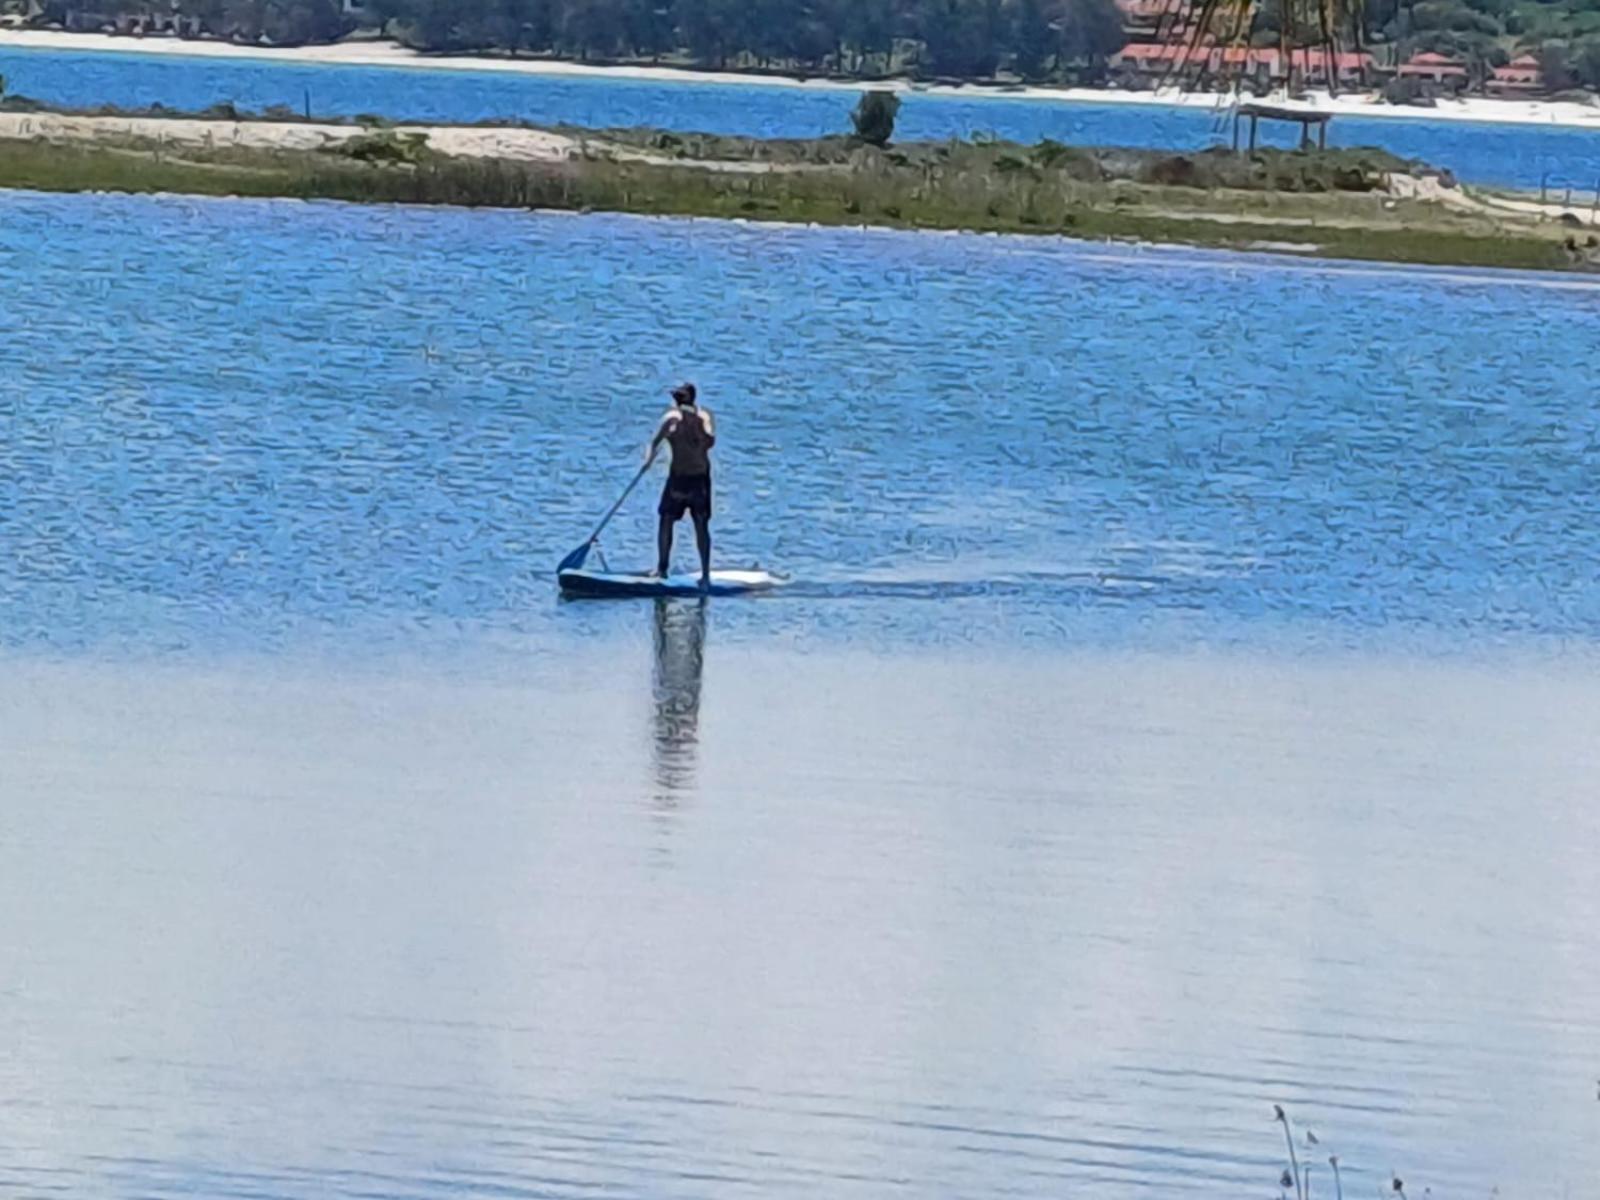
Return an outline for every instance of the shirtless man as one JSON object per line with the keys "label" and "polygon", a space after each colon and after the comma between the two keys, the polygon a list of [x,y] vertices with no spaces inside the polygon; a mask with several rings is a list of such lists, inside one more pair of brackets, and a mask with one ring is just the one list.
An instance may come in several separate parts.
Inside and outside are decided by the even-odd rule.
{"label": "shirtless man", "polygon": [[669,475],[658,506],[659,519],[657,576],[664,578],[669,574],[675,524],[687,511],[693,519],[701,565],[702,587],[710,584],[712,494],[709,453],[716,442],[711,412],[697,405],[697,391],[693,383],[685,383],[670,392],[675,406],[663,417],[647,451],[646,462],[653,462],[663,441],[672,448]]}

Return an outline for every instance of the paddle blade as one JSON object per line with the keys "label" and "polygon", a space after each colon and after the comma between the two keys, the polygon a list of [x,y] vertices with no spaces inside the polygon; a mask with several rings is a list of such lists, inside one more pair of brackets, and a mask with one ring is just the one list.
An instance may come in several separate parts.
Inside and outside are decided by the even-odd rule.
{"label": "paddle blade", "polygon": [[583,566],[593,546],[593,541],[589,541],[574,550],[558,564],[558,573],[577,570]]}

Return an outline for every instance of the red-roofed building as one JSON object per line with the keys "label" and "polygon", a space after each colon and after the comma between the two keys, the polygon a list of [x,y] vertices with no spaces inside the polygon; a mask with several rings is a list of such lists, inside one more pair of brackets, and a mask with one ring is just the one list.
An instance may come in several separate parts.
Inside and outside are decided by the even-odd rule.
{"label": "red-roofed building", "polygon": [[[1276,48],[1222,47],[1206,45],[1131,43],[1109,61],[1113,68],[1152,79],[1177,74],[1203,74],[1222,79],[1248,77],[1266,83],[1285,78],[1283,54]],[[1363,53],[1329,53],[1323,48],[1291,50],[1288,61],[1296,77],[1309,85],[1328,85],[1331,70],[1338,85],[1359,85],[1375,71],[1373,56]]]}
{"label": "red-roofed building", "polygon": [[1154,74],[1162,72],[1186,57],[1188,47],[1147,42],[1134,42],[1128,44],[1119,52],[1111,56],[1108,61],[1111,68],[1142,74]]}
{"label": "red-roofed building", "polygon": [[[1332,80],[1340,85],[1358,85],[1369,79],[1376,71],[1374,59],[1369,53],[1331,52],[1322,47],[1292,49],[1289,55],[1291,70],[1308,84],[1325,84]],[[1271,70],[1274,77],[1281,77],[1283,73],[1279,50],[1268,50],[1260,53],[1270,55]]]}
{"label": "red-roofed building", "polygon": [[1512,61],[1509,65],[1495,69],[1486,84],[1488,95],[1506,97],[1522,97],[1544,93],[1546,89],[1540,62],[1534,55],[1523,55]]}
{"label": "red-roofed building", "polygon": [[1442,85],[1460,87],[1465,85],[1468,79],[1468,70],[1465,62],[1432,52],[1424,52],[1415,55],[1398,68],[1398,75],[1405,78],[1416,78]]}

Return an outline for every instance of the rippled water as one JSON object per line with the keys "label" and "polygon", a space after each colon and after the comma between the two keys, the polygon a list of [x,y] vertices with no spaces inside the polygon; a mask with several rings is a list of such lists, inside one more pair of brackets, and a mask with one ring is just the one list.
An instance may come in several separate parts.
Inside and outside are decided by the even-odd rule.
{"label": "rippled water", "polygon": [[[1271,1193],[1282,1164],[1274,1102],[1315,1128],[1357,1196],[1401,1172],[1411,1194],[1581,1195],[1600,1174],[1596,770],[1600,765],[1594,378],[1600,291],[1562,279],[1408,271],[1013,239],[331,205],[0,195],[0,640],[0,1028],[0,1194],[112,1196],[1103,1196]],[[719,414],[719,553],[792,573],[787,595],[712,605],[559,603],[548,572],[628,478],[668,381],[694,376]],[[651,505],[641,496],[605,541],[614,562],[648,558]]]}
{"label": "rippled water", "polygon": [[[1600,291],[1587,285],[1102,248],[1058,241],[322,205],[10,195],[1,202],[0,247],[8,297],[0,326],[12,367],[0,384],[5,416],[0,505],[18,529],[14,555],[0,562],[0,637],[16,646],[210,639],[264,645],[310,626],[465,621],[530,636],[565,617],[549,607],[548,569],[621,490],[672,380],[695,377],[722,423],[718,539],[723,562],[784,570],[801,586],[748,620],[790,629],[867,619],[905,638],[987,636],[999,611],[1003,636],[1073,637],[1150,620],[1257,638],[1263,625],[1301,620],[1324,629],[1446,629],[1591,638],[1600,633],[1600,533],[1589,499],[1600,434],[1590,389],[1600,337]],[[653,513],[641,498],[606,539],[618,562],[648,561]],[[945,600],[904,615],[906,594]]]}
{"label": "rippled water", "polygon": [[[847,131],[855,94],[847,91],[804,91],[774,86],[549,78],[511,73],[298,64],[133,54],[0,49],[0,68],[13,92],[71,106],[162,104],[192,110],[228,100],[253,110],[279,104],[324,115],[382,114],[415,119],[461,121],[506,118],[594,127],[640,126],[763,136],[810,137]],[[1330,125],[1330,142],[1345,146],[1377,146],[1447,168],[1469,181],[1522,188],[1573,188],[1591,198],[1600,176],[1600,130],[1410,119],[1341,117]],[[1231,137],[1227,124],[1211,112],[1176,108],[1049,102],[1021,99],[911,96],[898,121],[902,138],[934,139],[987,133],[1031,143],[1047,138],[1078,144],[1197,149]],[[1292,146],[1295,131],[1262,129],[1264,141]]]}

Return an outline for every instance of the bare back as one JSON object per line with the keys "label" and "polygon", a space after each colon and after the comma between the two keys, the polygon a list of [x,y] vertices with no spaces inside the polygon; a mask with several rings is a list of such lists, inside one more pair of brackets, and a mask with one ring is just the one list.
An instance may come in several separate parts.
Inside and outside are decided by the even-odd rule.
{"label": "bare back", "polygon": [[664,416],[657,437],[667,442],[671,448],[671,460],[670,473],[675,476],[704,476],[710,473],[709,453],[715,442],[714,426],[711,413],[705,408],[678,406]]}

